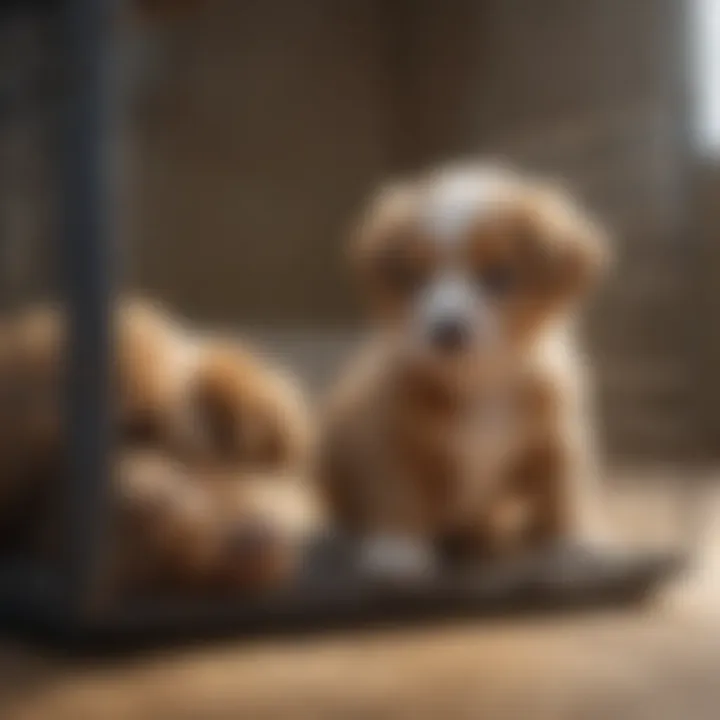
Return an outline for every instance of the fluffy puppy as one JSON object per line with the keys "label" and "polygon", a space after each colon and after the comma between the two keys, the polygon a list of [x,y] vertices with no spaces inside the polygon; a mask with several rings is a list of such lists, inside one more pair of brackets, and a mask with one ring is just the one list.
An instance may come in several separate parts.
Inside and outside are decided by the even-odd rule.
{"label": "fluffy puppy", "polygon": [[[303,496],[307,491],[303,484],[279,483],[277,476],[302,477],[310,448],[309,418],[302,394],[294,382],[239,342],[193,332],[160,307],[145,300],[121,299],[114,315],[114,339],[118,451],[122,454],[143,449],[166,460],[122,460],[120,476],[126,478],[112,507],[124,518],[135,518],[133,534],[160,580],[185,572],[200,586],[203,576],[211,586],[219,578],[245,573],[254,560],[238,552],[221,554],[219,548],[229,542],[231,526],[246,525],[246,508],[263,505],[262,515],[271,517],[273,529],[268,535],[273,544],[284,523],[282,512],[269,508],[267,497]],[[0,526],[24,539],[54,534],[55,477],[62,472],[63,386],[66,330],[62,311],[42,305],[8,319],[0,347],[0,391],[9,402],[3,402],[0,435],[3,450],[0,468]],[[210,545],[216,550],[201,572],[195,567],[192,553]],[[131,489],[140,483],[152,489],[152,504]],[[132,546],[133,538],[124,534],[128,523],[123,523],[117,539],[120,547]],[[152,561],[160,542],[163,538],[161,559]],[[132,562],[142,577],[154,574]],[[17,509],[26,504],[29,512],[20,519]],[[220,499],[221,489],[228,497],[225,506]],[[265,551],[259,543],[258,562]],[[167,530],[166,526],[182,528],[179,532]]]}
{"label": "fluffy puppy", "polygon": [[351,244],[352,259],[371,312],[374,335],[330,395],[323,417],[320,442],[320,479],[331,511],[339,524],[364,540],[365,557],[375,569],[427,569],[437,548],[450,547],[488,553],[594,533],[596,503],[594,455],[590,445],[584,364],[573,340],[572,319],[607,260],[605,235],[568,196],[540,181],[506,169],[479,165],[447,167],[383,188],[373,200]]}

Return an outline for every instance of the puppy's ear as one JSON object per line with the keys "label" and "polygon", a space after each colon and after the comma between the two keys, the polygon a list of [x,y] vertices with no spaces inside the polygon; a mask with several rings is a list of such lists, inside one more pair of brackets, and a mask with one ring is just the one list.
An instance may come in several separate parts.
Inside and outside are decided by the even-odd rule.
{"label": "puppy's ear", "polygon": [[257,421],[252,410],[253,386],[257,382],[253,367],[237,361],[235,353],[212,348],[207,350],[199,367],[189,386],[189,404],[201,452],[215,459],[231,460],[244,459],[253,452],[257,442]]}
{"label": "puppy's ear", "polygon": [[385,249],[395,244],[395,240],[410,230],[416,197],[414,189],[409,182],[397,181],[388,183],[379,189],[370,199],[352,233],[349,252],[349,257],[353,270],[361,279],[372,273],[379,258]]}
{"label": "puppy's ear", "polygon": [[218,346],[207,351],[206,356],[191,384],[191,403],[195,411],[199,434],[211,456],[217,459],[271,467],[283,467],[300,461],[307,449],[308,420],[304,412],[304,403],[291,380],[286,380],[277,372],[264,367],[261,361],[239,348]]}
{"label": "puppy's ear", "polygon": [[534,253],[534,259],[540,269],[539,277],[544,294],[560,302],[573,302],[582,298],[595,286],[605,273],[611,263],[612,257],[609,238],[606,232],[568,193],[556,186],[543,185],[534,189],[528,197],[526,227]]}

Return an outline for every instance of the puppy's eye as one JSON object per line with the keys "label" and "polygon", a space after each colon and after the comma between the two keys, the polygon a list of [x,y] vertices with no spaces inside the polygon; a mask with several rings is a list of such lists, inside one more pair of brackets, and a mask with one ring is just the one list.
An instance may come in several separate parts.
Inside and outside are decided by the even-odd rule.
{"label": "puppy's eye", "polygon": [[497,297],[504,297],[513,292],[516,286],[516,276],[512,269],[506,266],[499,265],[484,268],[479,274],[478,280],[483,289],[491,295]]}

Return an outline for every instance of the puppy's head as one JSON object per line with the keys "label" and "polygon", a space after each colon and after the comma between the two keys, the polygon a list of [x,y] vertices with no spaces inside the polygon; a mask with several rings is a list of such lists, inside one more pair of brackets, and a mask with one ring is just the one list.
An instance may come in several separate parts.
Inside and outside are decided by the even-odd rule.
{"label": "puppy's head", "polygon": [[384,188],[372,202],[352,244],[352,255],[375,319],[416,356],[444,366],[464,361],[506,356],[529,343],[549,322],[575,308],[597,278],[606,258],[605,236],[571,199],[545,183],[502,168],[473,165],[446,168]]}

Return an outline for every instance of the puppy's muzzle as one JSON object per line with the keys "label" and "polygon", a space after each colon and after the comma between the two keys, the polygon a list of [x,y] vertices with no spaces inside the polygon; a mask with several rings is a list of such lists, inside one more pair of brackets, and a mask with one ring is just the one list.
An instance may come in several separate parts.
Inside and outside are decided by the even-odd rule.
{"label": "puppy's muzzle", "polygon": [[426,289],[418,308],[420,324],[425,341],[433,350],[446,355],[460,354],[474,346],[483,346],[491,340],[493,328],[492,318],[486,302],[468,280],[461,276],[449,275],[438,279]]}
{"label": "puppy's muzzle", "polygon": [[435,349],[444,353],[456,353],[464,350],[472,343],[472,330],[469,323],[462,318],[450,316],[439,318],[432,323],[429,329],[429,336],[431,344]]}

